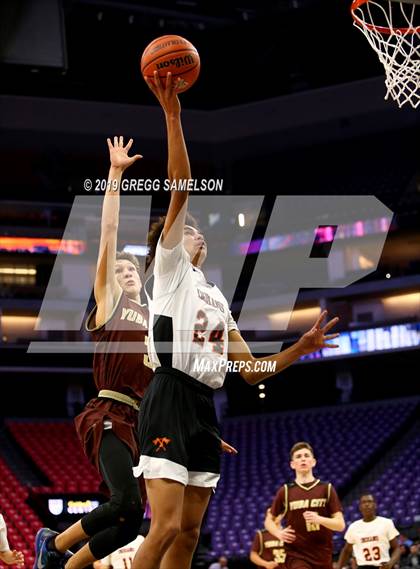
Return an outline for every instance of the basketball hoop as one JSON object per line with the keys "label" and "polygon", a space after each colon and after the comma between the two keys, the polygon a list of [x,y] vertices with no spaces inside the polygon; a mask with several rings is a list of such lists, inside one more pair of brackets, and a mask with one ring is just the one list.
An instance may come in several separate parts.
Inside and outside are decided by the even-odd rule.
{"label": "basketball hoop", "polygon": [[385,84],[387,90],[385,100],[390,96],[397,102],[400,108],[408,102],[415,109],[420,103],[420,0],[352,0],[351,11],[354,25],[363,33],[383,64],[386,75]]}

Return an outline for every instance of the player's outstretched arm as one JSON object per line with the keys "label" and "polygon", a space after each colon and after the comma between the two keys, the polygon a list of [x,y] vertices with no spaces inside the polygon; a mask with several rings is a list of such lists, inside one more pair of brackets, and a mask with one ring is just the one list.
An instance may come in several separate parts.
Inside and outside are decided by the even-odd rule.
{"label": "player's outstretched arm", "polygon": [[339,556],[337,569],[342,569],[342,567],[346,566],[349,560],[352,553],[352,545],[346,542],[344,546],[341,551]]}
{"label": "player's outstretched arm", "polygon": [[[267,378],[280,372],[295,362],[302,356],[316,351],[322,348],[337,348],[338,344],[330,344],[327,342],[339,336],[339,334],[328,334],[328,331],[338,322],[339,318],[334,318],[322,326],[322,322],[327,315],[327,311],[323,311],[316,321],[313,327],[300,338],[294,345],[279,353],[269,356],[261,358],[255,358],[250,351],[248,346],[237,329],[229,331],[229,358],[230,360],[239,362],[239,372],[246,382],[253,385]],[[261,362],[274,362],[270,371],[260,371],[261,367]]]}
{"label": "player's outstretched arm", "polygon": [[306,521],[307,522],[321,525],[333,531],[342,532],[345,528],[345,523],[344,518],[342,512],[338,512],[334,513],[331,517],[326,517],[318,515],[315,511],[307,511],[303,513],[303,516]]}
{"label": "player's outstretched arm", "polygon": [[176,89],[176,84],[172,79],[172,74],[168,72],[164,88],[156,70],[152,80],[144,76],[145,81],[160,103],[165,114],[168,148],[168,177],[171,183],[171,196],[169,208],[167,213],[162,235],[162,246],[167,249],[172,249],[182,240],[187,209],[188,191],[179,189],[178,181],[191,179],[191,172],[188,154],[184,138],[181,120],[181,108]]}
{"label": "player's outstretched arm", "polygon": [[110,166],[106,190],[102,209],[100,242],[94,288],[95,301],[97,305],[96,320],[96,326],[100,326],[108,320],[111,315],[121,290],[115,276],[115,262],[117,246],[117,237],[119,220],[120,198],[120,189],[121,179],[124,171],[142,156],[137,154],[129,158],[128,153],[133,143],[131,138],[125,146],[123,136],[115,136],[112,143],[109,137],[107,141],[110,159]]}

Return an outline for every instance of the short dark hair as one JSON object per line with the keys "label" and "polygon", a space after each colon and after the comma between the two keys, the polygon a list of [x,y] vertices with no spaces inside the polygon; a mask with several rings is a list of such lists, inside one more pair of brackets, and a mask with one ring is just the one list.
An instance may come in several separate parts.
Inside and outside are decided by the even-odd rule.
{"label": "short dark hair", "polygon": [[[166,220],[166,216],[161,216],[157,221],[152,224],[150,230],[148,234],[148,247],[149,247],[147,263],[150,264],[153,260],[155,256],[156,252],[156,248]],[[189,213],[187,211],[185,223],[197,229],[199,228],[197,220]]]}
{"label": "short dark hair", "polygon": [[300,442],[295,443],[290,450],[290,460],[293,460],[293,456],[296,451],[303,449],[308,449],[312,454],[315,459],[315,457],[314,450],[310,444],[304,441],[300,441]]}
{"label": "short dark hair", "polygon": [[366,491],[362,493],[361,492],[359,499],[359,503],[363,497],[370,496],[374,499],[372,500],[376,502],[375,497],[372,493],[373,492]]}
{"label": "short dark hair", "polygon": [[116,256],[116,260],[127,260],[131,262],[135,267],[139,275],[141,275],[139,262],[137,258],[134,254],[124,251],[117,251]]}

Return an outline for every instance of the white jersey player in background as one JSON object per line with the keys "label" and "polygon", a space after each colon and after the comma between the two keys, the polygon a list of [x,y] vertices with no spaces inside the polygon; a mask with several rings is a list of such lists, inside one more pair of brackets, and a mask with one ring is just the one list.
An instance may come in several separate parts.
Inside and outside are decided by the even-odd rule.
{"label": "white jersey player in background", "polygon": [[[376,503],[374,497],[370,494],[365,494],[360,497],[359,508],[362,515],[362,519],[353,522],[348,528],[344,536],[346,543],[341,552],[339,557],[337,569],[341,569],[347,562],[352,552],[356,560],[357,566],[364,568],[382,567],[385,569],[391,569],[398,560],[400,555],[400,551],[397,538],[399,533],[391,519],[376,515]],[[390,549],[393,551],[390,556]]]}

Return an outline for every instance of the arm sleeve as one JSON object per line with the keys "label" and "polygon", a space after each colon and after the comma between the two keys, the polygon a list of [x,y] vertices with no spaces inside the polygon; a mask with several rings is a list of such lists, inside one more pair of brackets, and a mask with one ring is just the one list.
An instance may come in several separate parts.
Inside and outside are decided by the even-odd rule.
{"label": "arm sleeve", "polygon": [[271,513],[274,517],[278,517],[280,515],[284,514],[286,509],[285,498],[285,488],[286,487],[282,486],[277,493],[275,497],[271,506]]}
{"label": "arm sleeve", "polygon": [[5,522],[3,517],[0,513],[0,552],[9,551],[10,549],[9,544],[7,538],[7,530]]}
{"label": "arm sleeve", "polygon": [[389,521],[387,529],[387,539],[390,541],[399,535],[399,533],[391,519],[389,519]]}
{"label": "arm sleeve", "polygon": [[336,491],[334,487],[331,485],[330,489],[328,505],[329,505],[329,511],[331,515],[336,513],[338,512],[342,512],[343,510],[341,503],[339,499]]}
{"label": "arm sleeve", "polygon": [[355,542],[352,529],[352,523],[348,528],[344,536],[345,541],[352,546]]}

